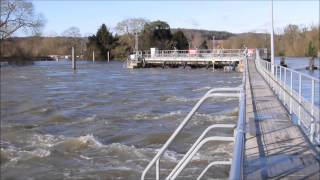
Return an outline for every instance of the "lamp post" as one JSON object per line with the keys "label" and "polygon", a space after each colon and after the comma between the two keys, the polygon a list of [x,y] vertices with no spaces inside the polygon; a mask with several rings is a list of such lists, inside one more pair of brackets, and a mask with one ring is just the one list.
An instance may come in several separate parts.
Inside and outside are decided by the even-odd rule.
{"label": "lamp post", "polygon": [[274,75],[274,63],[275,65],[274,56],[274,34],[273,19],[273,0],[271,0],[271,71]]}

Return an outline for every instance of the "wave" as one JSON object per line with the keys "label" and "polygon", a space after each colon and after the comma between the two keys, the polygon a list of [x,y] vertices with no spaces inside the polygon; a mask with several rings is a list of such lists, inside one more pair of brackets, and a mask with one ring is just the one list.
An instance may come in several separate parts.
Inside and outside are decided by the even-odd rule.
{"label": "wave", "polygon": [[134,115],[133,119],[136,120],[155,120],[167,118],[178,116],[182,114],[183,112],[179,110],[177,111],[173,111],[168,113],[160,114],[161,115],[157,114],[143,113],[138,113]]}
{"label": "wave", "polygon": [[51,151],[46,149],[38,148],[37,148],[33,150],[22,150],[18,148],[12,147],[8,147],[10,148],[1,148],[1,164],[3,164],[9,162],[14,164],[18,162],[19,161],[24,161],[35,158],[42,158],[47,157],[51,155]]}
{"label": "wave", "polygon": [[204,86],[206,87],[202,87],[197,89],[191,90],[193,91],[197,91],[195,92],[199,91],[203,91],[211,89],[212,88],[208,86]]}
{"label": "wave", "polygon": [[199,100],[201,98],[191,98],[179,97],[175,96],[171,96],[169,97],[164,101],[167,102],[195,102]]}
{"label": "wave", "polygon": [[12,146],[8,146],[5,148],[1,148],[1,162],[5,162],[9,161],[14,162],[27,160],[35,157],[42,158],[50,156],[52,152],[56,152],[57,151],[63,153],[75,153],[89,148],[90,147],[101,147],[103,146],[99,141],[95,139],[93,135],[88,135],[77,137],[73,137],[67,138],[63,136],[43,135],[39,134],[35,134],[25,142],[29,144],[23,148],[20,148]]}

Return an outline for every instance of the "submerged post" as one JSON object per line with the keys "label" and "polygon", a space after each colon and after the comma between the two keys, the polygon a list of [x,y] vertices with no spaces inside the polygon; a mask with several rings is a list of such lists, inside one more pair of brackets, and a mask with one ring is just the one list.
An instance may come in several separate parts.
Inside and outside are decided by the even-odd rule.
{"label": "submerged post", "polygon": [[95,52],[93,50],[93,62],[95,62]]}
{"label": "submerged post", "polygon": [[72,47],[72,69],[75,70],[76,68],[76,61],[74,57],[74,47]]}
{"label": "submerged post", "polygon": [[109,63],[109,50],[107,53],[107,59]]}

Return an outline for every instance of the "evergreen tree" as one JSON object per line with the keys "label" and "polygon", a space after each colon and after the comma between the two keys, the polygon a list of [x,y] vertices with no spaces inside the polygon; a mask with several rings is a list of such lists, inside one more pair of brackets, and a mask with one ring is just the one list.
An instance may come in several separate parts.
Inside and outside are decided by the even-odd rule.
{"label": "evergreen tree", "polygon": [[162,21],[155,21],[153,22],[147,23],[145,24],[143,32],[141,36],[142,41],[143,45],[143,49],[148,49],[152,47],[156,47],[160,49],[169,49],[171,45],[170,43],[172,38],[170,27],[166,22]]}
{"label": "evergreen tree", "polygon": [[108,54],[107,56],[108,50],[110,54],[110,58],[113,58],[112,49],[116,46],[118,38],[116,34],[116,36],[113,36],[111,32],[109,32],[109,31],[105,24],[102,24],[95,35],[88,37],[89,41],[87,44],[89,48],[87,49],[94,49],[98,48],[98,52],[99,51],[101,56],[97,58],[102,59],[107,59]]}
{"label": "evergreen tree", "polygon": [[188,41],[183,32],[182,31],[178,31],[174,33],[172,37],[172,46],[178,48],[176,49],[183,50],[188,49]]}
{"label": "evergreen tree", "polygon": [[201,44],[199,48],[202,49],[208,49],[207,41],[205,39],[202,44]]}
{"label": "evergreen tree", "polygon": [[312,42],[313,41],[310,41],[308,47],[308,51],[307,52],[309,53],[306,55],[312,58],[318,57],[317,56],[317,52],[316,48]]}

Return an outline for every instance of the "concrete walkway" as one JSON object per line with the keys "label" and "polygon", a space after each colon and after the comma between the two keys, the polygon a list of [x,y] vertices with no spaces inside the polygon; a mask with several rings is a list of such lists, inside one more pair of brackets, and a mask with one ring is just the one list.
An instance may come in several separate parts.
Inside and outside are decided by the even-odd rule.
{"label": "concrete walkway", "polygon": [[248,66],[249,75],[247,81],[246,87],[247,99],[247,119],[244,170],[244,178],[256,180],[259,179],[313,179],[320,180],[320,167],[319,158],[320,154],[311,146],[308,140],[298,126],[294,125],[291,121],[287,111],[282,105],[262,77],[257,71],[253,59],[249,59]]}

